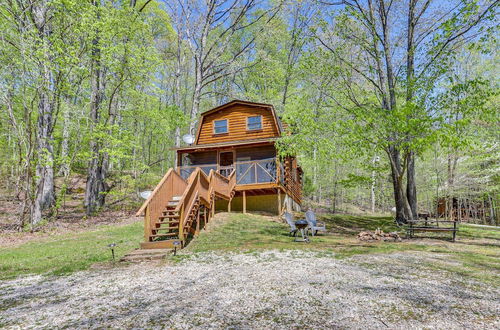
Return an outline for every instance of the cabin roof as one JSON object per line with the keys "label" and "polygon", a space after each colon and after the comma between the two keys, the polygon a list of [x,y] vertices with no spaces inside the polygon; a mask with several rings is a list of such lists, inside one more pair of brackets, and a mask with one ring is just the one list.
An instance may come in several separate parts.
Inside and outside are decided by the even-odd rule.
{"label": "cabin roof", "polygon": [[[268,109],[271,113],[279,135],[283,134],[283,126],[280,119],[277,116],[274,108],[271,104],[252,102],[240,100],[233,100],[212,109],[206,111],[202,113],[200,117],[196,135],[195,144],[198,144],[201,128],[203,124],[203,117],[225,109],[238,104],[253,107]],[[228,144],[234,144],[233,142]]]}

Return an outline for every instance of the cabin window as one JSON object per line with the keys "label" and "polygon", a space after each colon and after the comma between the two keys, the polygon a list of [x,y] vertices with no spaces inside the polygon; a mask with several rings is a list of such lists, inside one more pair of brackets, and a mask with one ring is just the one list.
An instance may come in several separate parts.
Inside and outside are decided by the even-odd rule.
{"label": "cabin window", "polygon": [[247,130],[258,130],[262,129],[262,116],[252,116],[247,118]]}
{"label": "cabin window", "polygon": [[220,134],[227,133],[228,131],[228,120],[226,119],[222,120],[215,120],[214,123],[214,134]]}

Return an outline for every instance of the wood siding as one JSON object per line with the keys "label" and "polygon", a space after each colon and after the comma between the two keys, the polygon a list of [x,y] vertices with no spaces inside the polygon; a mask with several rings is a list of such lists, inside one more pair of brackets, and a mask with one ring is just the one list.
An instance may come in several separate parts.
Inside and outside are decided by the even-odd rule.
{"label": "wood siding", "polygon": [[[271,110],[267,108],[258,107],[239,104],[235,105],[207,115],[202,117],[201,127],[196,145],[225,142],[265,138],[278,137],[279,133]],[[262,130],[247,130],[247,118],[251,116],[257,116],[262,115]],[[213,124],[214,120],[221,120],[228,119],[228,133],[220,134],[214,134],[214,129]]]}

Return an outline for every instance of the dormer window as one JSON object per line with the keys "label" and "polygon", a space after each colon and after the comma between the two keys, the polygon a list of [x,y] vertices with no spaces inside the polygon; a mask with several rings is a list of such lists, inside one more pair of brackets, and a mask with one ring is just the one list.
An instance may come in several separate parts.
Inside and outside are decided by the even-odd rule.
{"label": "dormer window", "polygon": [[226,119],[222,119],[224,120],[215,120],[214,123],[214,134],[223,134],[228,132],[228,120]]}
{"label": "dormer window", "polygon": [[247,117],[247,130],[261,130],[262,128],[262,116],[250,116],[252,117]]}

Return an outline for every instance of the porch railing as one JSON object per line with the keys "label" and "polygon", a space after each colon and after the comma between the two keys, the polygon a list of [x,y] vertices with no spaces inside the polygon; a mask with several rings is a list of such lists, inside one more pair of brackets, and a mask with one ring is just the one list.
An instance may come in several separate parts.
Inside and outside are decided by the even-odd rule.
{"label": "porch railing", "polygon": [[182,166],[178,167],[178,171],[181,177],[186,180],[195,170],[198,166],[207,176],[209,175],[211,170],[217,171],[217,165],[215,164],[209,164],[207,165],[202,165]]}
{"label": "porch railing", "polygon": [[235,165],[236,177],[236,184],[239,185],[246,184],[265,183],[269,183],[276,182],[277,178],[276,160],[273,158],[260,160],[252,161],[237,162]]}

